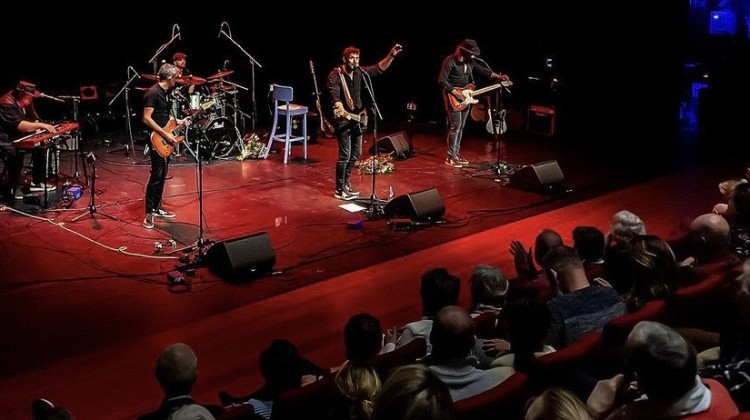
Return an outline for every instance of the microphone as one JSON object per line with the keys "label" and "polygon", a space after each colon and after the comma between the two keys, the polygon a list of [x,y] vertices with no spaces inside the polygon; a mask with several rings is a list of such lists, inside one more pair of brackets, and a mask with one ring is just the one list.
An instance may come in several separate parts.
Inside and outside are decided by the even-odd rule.
{"label": "microphone", "polygon": [[133,71],[134,75],[139,78],[141,78],[140,74],[131,66],[129,66],[128,69]]}
{"label": "microphone", "polygon": [[229,60],[227,59],[226,59],[223,64],[223,70],[226,70],[229,64]]}
{"label": "microphone", "polygon": [[186,99],[178,89],[174,89],[173,91],[172,89],[172,96],[177,99],[182,100],[186,100]]}
{"label": "microphone", "polygon": [[54,96],[49,95],[40,92],[40,94],[39,96],[43,98],[49,99],[60,102],[64,102],[64,100],[56,97]]}
{"label": "microphone", "polygon": [[219,39],[223,31],[223,27],[228,24],[227,23],[226,21],[222,21],[220,25],[220,30],[218,36]]}
{"label": "microphone", "polygon": [[176,29],[177,31],[177,33],[178,39],[182,40],[181,39],[181,31],[179,26],[176,22],[172,30]]}

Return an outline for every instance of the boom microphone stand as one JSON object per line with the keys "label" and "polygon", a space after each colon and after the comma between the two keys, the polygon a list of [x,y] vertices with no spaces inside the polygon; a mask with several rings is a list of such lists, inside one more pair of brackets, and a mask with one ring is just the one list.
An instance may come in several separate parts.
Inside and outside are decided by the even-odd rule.
{"label": "boom microphone stand", "polygon": [[171,39],[167,42],[159,47],[154,55],[148,62],[153,64],[153,75],[157,74],[158,70],[158,64],[157,59],[161,52],[165,50],[174,40],[178,38],[181,39],[181,34],[180,29],[177,23],[175,23],[172,28]]}
{"label": "boom microphone stand", "polygon": [[374,220],[384,216],[383,205],[384,201],[378,199],[376,191],[376,163],[378,151],[377,142],[377,120],[383,119],[376,101],[370,76],[357,67],[354,71],[360,71],[366,90],[369,94],[372,103],[373,125],[373,140],[374,144],[373,151],[371,155],[371,168],[372,188],[366,212],[369,220]]}
{"label": "boom microphone stand", "polygon": [[[251,129],[254,133],[256,127],[257,113],[255,79],[255,67],[263,68],[241,45],[240,45],[232,38],[231,29],[226,21],[222,21],[220,25],[220,31],[218,36],[221,37],[222,33],[226,37],[247,56],[251,64]],[[225,25],[227,30],[225,33],[224,29]]]}
{"label": "boom microphone stand", "polygon": [[[112,99],[108,104],[110,107],[123,92],[125,92],[125,110],[126,126],[129,138],[129,148],[130,152],[127,151],[128,145],[124,146],[126,149],[126,155],[130,158],[134,158],[134,146],[131,123],[130,117],[131,111],[129,101],[129,87],[133,80],[141,77],[131,65],[127,69],[127,75],[128,79],[123,87]],[[115,149],[108,152],[111,153],[122,149]],[[130,75],[132,69],[133,75]]]}

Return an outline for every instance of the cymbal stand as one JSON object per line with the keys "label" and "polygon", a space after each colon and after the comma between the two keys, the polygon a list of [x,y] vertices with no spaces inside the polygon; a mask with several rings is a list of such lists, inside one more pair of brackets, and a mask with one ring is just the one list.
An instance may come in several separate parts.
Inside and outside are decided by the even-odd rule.
{"label": "cymbal stand", "polygon": [[89,193],[89,203],[88,212],[80,215],[72,219],[71,222],[76,222],[84,217],[89,216],[96,221],[94,214],[97,212],[103,216],[111,220],[117,221],[118,219],[108,214],[102,212],[98,212],[95,204],[96,188],[96,159],[94,154],[91,151],[85,161],[91,166],[91,187]]}
{"label": "cymbal stand", "polygon": [[[231,29],[226,21],[220,23],[220,29],[219,36],[223,35],[242,51],[248,58],[251,64],[251,89],[250,87],[251,95],[251,129],[254,133],[256,127],[257,113],[255,78],[255,67],[262,68],[262,66],[240,45],[232,38]],[[223,31],[226,26],[227,32]]]}
{"label": "cymbal stand", "polygon": [[[375,220],[385,215],[383,209],[385,201],[378,199],[376,189],[376,175],[377,170],[376,163],[378,154],[377,139],[377,123],[378,119],[383,119],[376,101],[370,76],[366,72],[361,72],[362,80],[365,86],[365,90],[369,93],[372,105],[373,123],[373,140],[374,144],[373,151],[371,155],[371,167],[370,165],[371,174],[372,188],[366,212],[368,216],[368,220]],[[362,138],[364,141],[364,132]]]}
{"label": "cymbal stand", "polygon": [[[125,103],[125,112],[126,126],[129,138],[129,145],[124,145],[123,147],[109,151],[107,152],[110,153],[124,149],[126,150],[126,154],[129,158],[134,159],[134,145],[131,122],[131,111],[129,99],[130,84],[137,78],[141,76],[130,66],[127,67],[127,75],[128,79],[123,87],[112,99],[108,104],[110,107],[124,91]],[[130,74],[132,69],[133,75]]]}

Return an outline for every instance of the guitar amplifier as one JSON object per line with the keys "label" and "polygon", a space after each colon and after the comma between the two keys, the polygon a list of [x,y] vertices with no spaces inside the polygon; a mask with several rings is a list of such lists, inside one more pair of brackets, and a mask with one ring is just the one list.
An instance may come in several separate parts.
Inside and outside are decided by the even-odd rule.
{"label": "guitar amplifier", "polygon": [[527,132],[551,137],[555,135],[555,123],[556,111],[554,107],[551,107],[539,105],[529,105],[527,112],[526,126]]}

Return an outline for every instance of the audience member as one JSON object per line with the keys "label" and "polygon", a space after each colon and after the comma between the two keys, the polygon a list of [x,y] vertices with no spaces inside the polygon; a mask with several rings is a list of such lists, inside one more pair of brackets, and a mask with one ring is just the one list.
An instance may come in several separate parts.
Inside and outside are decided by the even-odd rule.
{"label": "audience member", "polygon": [[550,282],[557,284],[552,288],[559,288],[561,294],[549,300],[547,304],[551,314],[550,330],[545,343],[559,350],[575,342],[589,332],[600,331],[609,320],[626,313],[626,304],[613,288],[590,284],[587,278],[581,261],[574,249],[567,246],[559,246],[550,250],[545,259]]}
{"label": "audience member", "polygon": [[[164,349],[158,357],[155,369],[155,375],[164,393],[164,398],[159,408],[153,412],[140,416],[139,420],[163,420],[167,419],[180,408],[188,405],[197,404],[189,394],[197,379],[197,357],[191,347],[183,343],[175,343]],[[215,416],[221,414],[223,409],[220,405],[203,405]]]}
{"label": "audience member", "polygon": [[629,261],[628,242],[637,235],[644,235],[647,233],[644,223],[639,216],[627,210],[621,210],[614,214],[611,221],[610,230],[606,239],[604,259],[604,264],[602,277],[621,295],[627,293],[630,288],[628,271],[630,262]]}
{"label": "audience member", "polygon": [[[698,366],[695,350],[682,336],[668,326],[652,321],[641,321],[634,327],[626,342],[627,376],[619,375],[611,380],[600,382],[590,396],[587,404],[591,412],[602,416],[615,409],[608,418],[623,419],[656,419],[680,417],[708,411],[712,404],[712,391],[704,385],[697,373]],[[627,378],[636,379],[632,384]],[[628,387],[636,387],[628,391]]]}
{"label": "audience member", "polygon": [[591,417],[587,410],[586,405],[573,393],[566,389],[558,387],[553,387],[546,390],[539,395],[530,399],[527,404],[524,420],[591,420]]}
{"label": "audience member", "polygon": [[371,419],[376,420],[452,420],[452,402],[451,395],[446,386],[434,372],[422,365],[408,365],[395,368],[383,385],[380,393],[376,396]]}
{"label": "audience member", "polygon": [[599,229],[593,226],[576,226],[572,232],[573,240],[573,247],[578,253],[582,261],[587,274],[587,278],[592,279],[602,276],[604,264],[604,256],[605,240],[604,233]]}
{"label": "audience member", "polygon": [[430,339],[432,343],[432,351],[424,360],[430,369],[445,383],[449,390],[453,401],[464,399],[488,390],[498,385],[513,373],[513,369],[506,367],[498,367],[487,370],[478,369],[478,359],[471,354],[475,344],[474,324],[466,310],[457,306],[447,306],[440,310],[435,316],[430,335]]}
{"label": "audience member", "polygon": [[648,302],[654,300],[664,300],[670,297],[676,290],[678,286],[678,275],[677,264],[674,254],[668,244],[657,236],[653,235],[639,235],[630,240],[628,247],[631,262],[629,271],[631,288],[626,295],[626,300],[629,312],[633,312],[641,308]]}
{"label": "audience member", "polygon": [[[387,330],[384,334],[378,319],[369,313],[361,313],[351,317],[347,322],[344,329],[344,338],[347,360],[355,362],[362,363],[379,354],[389,352],[395,349],[397,337],[396,329]],[[344,365],[330,369],[334,372],[344,366]]]}
{"label": "audience member", "polygon": [[509,286],[508,282],[501,271],[496,267],[488,265],[478,265],[473,271],[469,279],[472,300],[471,313],[472,319],[484,312],[494,312],[497,316],[502,309]]}
{"label": "audience member", "polygon": [[[516,240],[511,241],[510,253],[512,254],[517,275],[517,281],[510,281],[511,288],[517,288],[530,289],[535,291],[539,297],[546,300],[558,293],[557,290],[550,289],[550,283],[546,276],[546,272],[543,265],[545,257],[549,250],[557,246],[563,245],[562,237],[556,232],[550,229],[545,229],[536,236],[532,258],[532,248],[526,250],[524,245],[520,241]],[[534,261],[543,267],[539,269],[536,268]]]}
{"label": "audience member", "polygon": [[333,420],[366,420],[370,418],[373,408],[373,402],[381,387],[381,381],[375,369],[370,365],[358,362],[348,361],[343,366],[336,374],[335,381],[335,388],[333,392],[329,417]]}
{"label": "audience member", "polygon": [[459,298],[460,288],[460,279],[450,273],[444,268],[433,268],[424,273],[421,280],[420,291],[420,295],[422,302],[422,310],[423,316],[420,320],[406,324],[397,342],[397,347],[401,347],[417,337],[423,337],[427,339],[427,351],[429,354],[431,345],[430,340],[430,331],[433,322],[432,318],[439,310],[446,306],[457,304]]}

